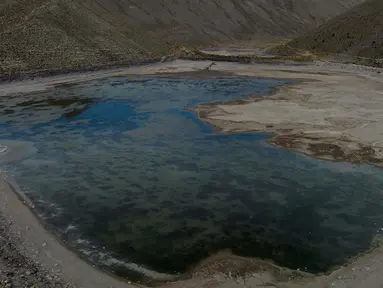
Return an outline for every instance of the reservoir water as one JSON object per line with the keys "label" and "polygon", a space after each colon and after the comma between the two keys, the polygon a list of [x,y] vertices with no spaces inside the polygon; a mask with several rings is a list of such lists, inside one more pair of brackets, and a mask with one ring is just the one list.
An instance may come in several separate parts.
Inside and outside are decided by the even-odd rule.
{"label": "reservoir water", "polygon": [[160,272],[177,273],[185,271],[200,260],[220,250],[231,249],[235,254],[270,259],[283,266],[314,272],[322,272],[369,248],[373,238],[383,227],[382,170],[373,167],[320,161],[293,152],[272,147],[264,141],[270,136],[259,134],[219,135],[213,128],[197,119],[193,113],[184,110],[200,103],[227,100],[268,93],[282,81],[224,76],[202,79],[139,77],[121,77],[95,81],[83,84],[62,86],[52,91],[27,96],[15,95],[0,98],[0,143],[28,143],[28,151],[10,159],[1,159],[1,166],[33,201],[39,214],[72,246],[91,259],[111,266],[128,267],[131,262]]}

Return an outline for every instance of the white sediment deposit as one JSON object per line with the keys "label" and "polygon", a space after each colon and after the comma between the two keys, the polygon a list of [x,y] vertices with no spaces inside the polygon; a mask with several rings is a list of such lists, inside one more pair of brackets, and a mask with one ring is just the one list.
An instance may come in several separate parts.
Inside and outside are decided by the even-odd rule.
{"label": "white sediment deposit", "polygon": [[[195,110],[200,119],[210,123],[225,133],[233,133],[255,131],[270,133],[274,135],[269,141],[273,145],[294,150],[323,159],[337,161],[346,161],[356,163],[367,163],[383,167],[383,117],[380,112],[383,108],[383,76],[376,69],[351,65],[328,64],[321,62],[312,65],[298,66],[290,65],[282,66],[250,65],[241,67],[237,65],[232,71],[238,74],[259,77],[270,77],[295,80],[295,83],[281,87],[271,95],[266,95],[262,97],[250,97],[242,100],[230,101],[222,103],[208,103],[199,105]],[[212,69],[230,70],[227,64],[219,64]]]}

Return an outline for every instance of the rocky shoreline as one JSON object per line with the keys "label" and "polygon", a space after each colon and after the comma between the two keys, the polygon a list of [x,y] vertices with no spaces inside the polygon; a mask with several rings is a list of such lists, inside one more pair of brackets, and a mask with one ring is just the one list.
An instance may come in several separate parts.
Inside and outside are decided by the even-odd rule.
{"label": "rocky shoreline", "polygon": [[18,237],[11,230],[9,221],[0,214],[0,287],[11,288],[37,287],[42,288],[75,288],[76,286],[70,283],[67,283],[61,279],[57,271],[44,269],[40,263],[27,257],[21,249],[22,245],[18,245],[19,241]]}
{"label": "rocky shoreline", "polygon": [[96,65],[84,67],[75,68],[65,68],[51,69],[31,71],[22,71],[15,73],[6,74],[0,75],[0,84],[6,83],[14,81],[19,81],[32,80],[38,78],[50,77],[55,76],[62,76],[70,74],[79,73],[94,72],[107,69],[122,69],[130,67],[137,67],[152,64],[165,62],[172,61],[177,58],[173,55],[165,55],[161,57],[150,58],[138,61],[132,61],[121,63],[117,63],[100,65]]}

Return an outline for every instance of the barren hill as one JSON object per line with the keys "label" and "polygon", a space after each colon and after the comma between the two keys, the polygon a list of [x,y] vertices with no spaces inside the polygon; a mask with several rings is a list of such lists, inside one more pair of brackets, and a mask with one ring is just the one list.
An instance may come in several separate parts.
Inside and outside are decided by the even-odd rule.
{"label": "barren hill", "polygon": [[175,44],[190,46],[210,44],[216,42],[226,42],[258,36],[293,36],[307,31],[364,0],[275,0],[271,1],[257,0],[119,0],[0,0],[0,74],[17,73],[31,70],[85,67],[134,62],[168,54],[170,47]]}
{"label": "barren hill", "polygon": [[289,47],[319,52],[343,53],[355,56],[374,58],[383,58],[383,0],[368,0],[368,1],[351,9],[351,10],[340,15],[331,20],[327,23],[317,28],[305,35],[298,38],[285,45]]}

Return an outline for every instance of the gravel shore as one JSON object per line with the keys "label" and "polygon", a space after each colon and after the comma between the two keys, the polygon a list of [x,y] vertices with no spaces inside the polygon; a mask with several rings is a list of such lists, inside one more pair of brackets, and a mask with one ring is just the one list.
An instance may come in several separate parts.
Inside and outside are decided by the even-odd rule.
{"label": "gravel shore", "polygon": [[20,193],[18,187],[11,185],[2,174],[0,180],[0,245],[1,250],[0,261],[0,287],[66,287],[101,288],[106,287],[123,288],[136,287],[121,279],[119,279],[113,275],[102,271],[96,267],[84,261],[76,254],[70,250],[54,235],[43,224],[34,212],[34,207],[32,203]]}
{"label": "gravel shore", "polygon": [[0,215],[0,287],[12,287],[16,288],[18,287],[22,288],[26,287],[57,288],[75,288],[76,286],[70,283],[66,283],[60,278],[59,273],[53,270],[51,271],[44,269],[38,261],[34,261],[24,255],[23,251],[21,251],[21,245],[18,246],[19,238],[10,231],[10,222]]}

